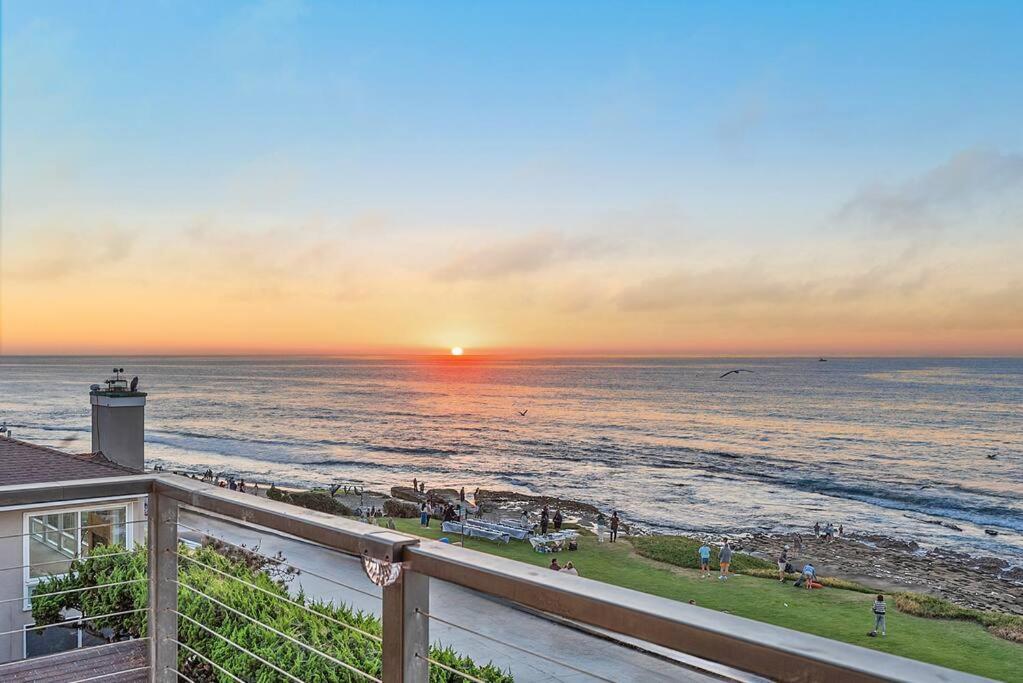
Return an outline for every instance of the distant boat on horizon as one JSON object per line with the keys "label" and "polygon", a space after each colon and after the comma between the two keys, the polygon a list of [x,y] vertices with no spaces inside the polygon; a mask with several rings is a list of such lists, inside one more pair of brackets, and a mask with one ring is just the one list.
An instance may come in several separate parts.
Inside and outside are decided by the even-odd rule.
{"label": "distant boat on horizon", "polygon": [[827,360],[826,358],[820,357],[818,360],[818,362],[827,362]]}

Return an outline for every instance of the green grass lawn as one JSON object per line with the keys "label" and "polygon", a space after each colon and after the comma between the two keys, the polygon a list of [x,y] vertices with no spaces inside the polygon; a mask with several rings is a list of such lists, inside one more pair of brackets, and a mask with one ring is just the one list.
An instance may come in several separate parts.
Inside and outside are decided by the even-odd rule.
{"label": "green grass lawn", "polygon": [[[974,622],[920,618],[896,612],[893,605],[889,608],[886,638],[871,638],[866,635],[872,626],[872,595],[831,588],[809,591],[792,588],[791,583],[781,584],[775,580],[737,575],[726,582],[701,578],[698,570],[677,567],[638,556],[628,542],[598,544],[592,535],[583,535],[577,552],[560,552],[558,562],[572,561],[582,576],[680,601],[695,600],[697,605],[906,657],[1001,680],[1017,680],[1023,668],[1023,646],[998,638]],[[548,566],[551,556],[533,552],[528,543],[515,542],[505,545],[467,538],[465,547],[540,566]],[[436,519],[429,530],[421,529],[417,519],[396,519],[398,531],[435,539],[445,535],[457,542],[457,536],[440,533]]]}

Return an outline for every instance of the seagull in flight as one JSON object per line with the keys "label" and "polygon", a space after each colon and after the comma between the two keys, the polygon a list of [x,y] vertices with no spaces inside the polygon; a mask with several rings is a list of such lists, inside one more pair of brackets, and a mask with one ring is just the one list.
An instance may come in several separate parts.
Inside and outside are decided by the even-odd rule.
{"label": "seagull in flight", "polygon": [[528,410],[529,409],[525,409],[527,410],[517,411],[519,415],[524,417],[527,414]]}
{"label": "seagull in flight", "polygon": [[726,377],[732,374],[738,374],[744,372],[752,373],[755,371],[744,369],[735,369],[727,372],[721,375],[719,379]]}

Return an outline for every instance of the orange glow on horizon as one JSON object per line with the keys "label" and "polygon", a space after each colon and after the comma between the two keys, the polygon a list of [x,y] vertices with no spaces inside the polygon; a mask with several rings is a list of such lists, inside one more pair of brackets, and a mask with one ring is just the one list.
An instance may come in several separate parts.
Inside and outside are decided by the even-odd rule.
{"label": "orange glow on horizon", "polygon": [[464,352],[463,348],[461,347],[456,346],[451,348],[450,352],[452,356],[462,356]]}

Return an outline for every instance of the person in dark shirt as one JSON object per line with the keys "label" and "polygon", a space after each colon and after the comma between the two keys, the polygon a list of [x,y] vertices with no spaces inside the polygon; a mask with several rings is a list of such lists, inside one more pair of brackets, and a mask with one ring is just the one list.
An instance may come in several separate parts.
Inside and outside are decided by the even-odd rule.
{"label": "person in dark shirt", "polygon": [[610,542],[616,542],[619,528],[620,524],[620,519],[618,516],[617,511],[613,511],[610,523]]}
{"label": "person in dark shirt", "polygon": [[555,531],[560,531],[562,527],[563,521],[563,517],[561,511],[557,510],[554,515],[553,519],[553,523]]}
{"label": "person in dark shirt", "polygon": [[548,508],[545,506],[541,512],[540,525],[541,531],[541,535],[546,535],[548,531],[549,523],[548,512]]}

